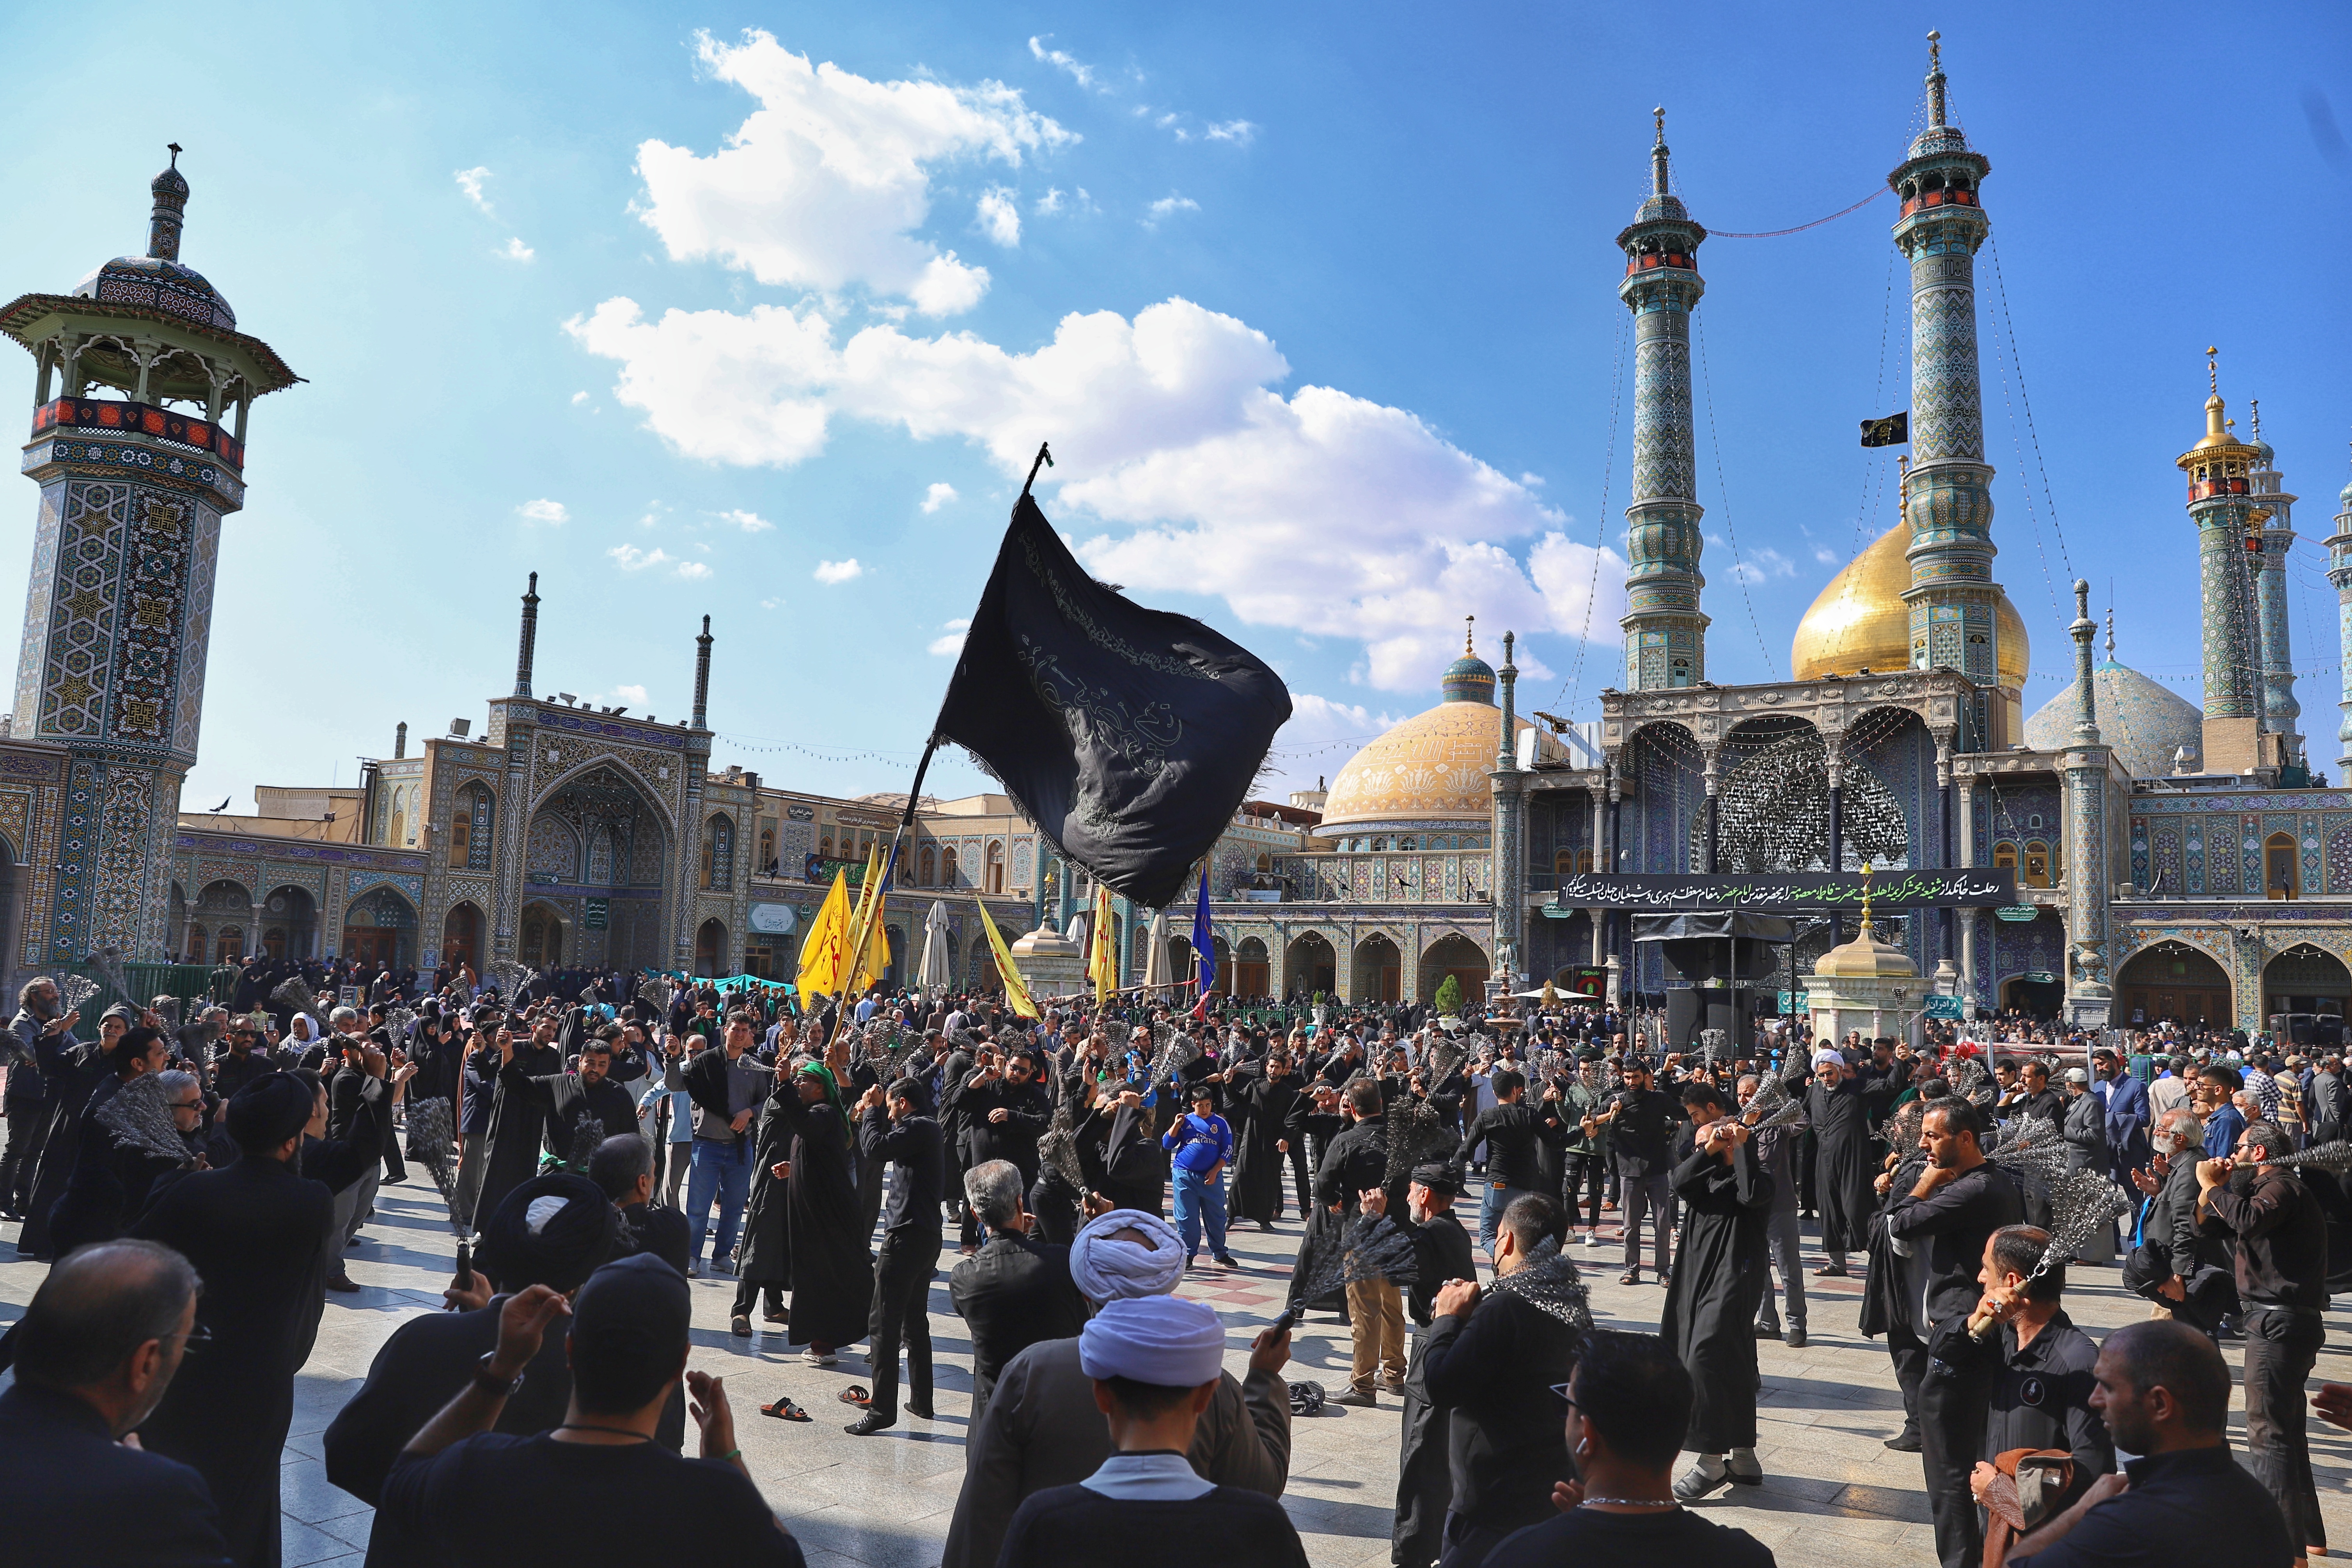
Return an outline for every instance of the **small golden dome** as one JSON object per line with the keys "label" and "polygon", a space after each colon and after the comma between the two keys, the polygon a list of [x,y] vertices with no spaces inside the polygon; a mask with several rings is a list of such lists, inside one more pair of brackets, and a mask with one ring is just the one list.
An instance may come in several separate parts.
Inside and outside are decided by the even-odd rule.
{"label": "small golden dome", "polygon": [[1822,977],[1878,979],[1916,978],[1919,973],[1912,960],[1901,950],[1877,940],[1867,921],[1854,939],[1827,951],[1815,964],[1813,973]]}
{"label": "small golden dome", "polygon": [[[1809,681],[1832,674],[1853,676],[1865,668],[1881,674],[1911,667],[1907,607],[1901,596],[1910,586],[1908,521],[1899,521],[1831,579],[1801,619],[1791,645],[1791,679]],[[2030,666],[2030,646],[2024,624],[2004,592],[1996,604],[1997,669],[2001,687],[2021,690]]]}

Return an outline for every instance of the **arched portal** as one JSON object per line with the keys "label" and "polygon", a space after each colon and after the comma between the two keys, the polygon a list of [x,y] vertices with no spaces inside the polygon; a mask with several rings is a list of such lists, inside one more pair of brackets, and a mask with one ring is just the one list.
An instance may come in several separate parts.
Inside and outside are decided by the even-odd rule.
{"label": "arched portal", "polygon": [[194,925],[212,931],[214,947],[207,952],[201,939],[192,932],[190,952],[196,962],[231,963],[245,954],[245,933],[250,930],[254,910],[251,891],[234,880],[218,879],[203,886],[191,917]]}
{"label": "arched portal", "polygon": [[1376,933],[1358,942],[1353,957],[1352,1000],[1359,1004],[1373,1002],[1393,1002],[1402,1000],[1402,962],[1396,943],[1385,935]]}
{"label": "arched portal", "polygon": [[1309,931],[1289,942],[1285,955],[1285,985],[1288,1000],[1307,1000],[1318,993],[1328,996],[1336,991],[1337,954],[1330,942],[1321,932]]}
{"label": "arched portal", "polygon": [[314,956],[314,936],[317,921],[314,899],[306,889],[289,885],[273,889],[264,900],[258,915],[263,950],[274,959],[290,958],[300,960]]}
{"label": "arched portal", "polygon": [[2227,1027],[2234,1016],[2231,982],[2226,970],[2210,956],[2187,943],[2167,939],[2133,954],[2118,972],[2116,986],[2120,1019],[2137,1026],[2165,1022],[2210,1024]]}
{"label": "arched portal", "polygon": [[461,901],[450,907],[445,918],[439,963],[454,972],[462,964],[471,964],[478,973],[481,961],[480,935],[482,921],[481,911],[471,902]]}
{"label": "arched portal", "polygon": [[1224,937],[1212,936],[1215,972],[1211,989],[1216,994],[1229,997],[1234,994],[1235,978],[1231,943]]}
{"label": "arched portal", "polygon": [[387,885],[370,890],[347,905],[340,956],[364,963],[381,963],[397,967],[414,962],[416,912],[398,890]]}
{"label": "arched portal", "polygon": [[525,904],[520,916],[518,953],[520,963],[534,970],[550,970],[562,965],[566,953],[565,931],[562,914],[553,905],[544,902]]}
{"label": "arched portal", "polygon": [[1234,994],[1252,999],[1270,995],[1270,960],[1265,943],[1260,938],[1251,937],[1244,940],[1234,951]]}
{"label": "arched portal", "polygon": [[1475,1010],[1483,1012],[1485,987],[1490,973],[1489,961],[1485,952],[1467,937],[1451,933],[1433,944],[1421,957],[1418,994],[1423,1001],[1433,1000],[1444,980],[1451,976],[1459,987],[1465,1014]]}
{"label": "arched portal", "polygon": [[2352,998],[2352,973],[2339,959],[2308,943],[2300,943],[2279,953],[2265,965],[2263,979],[2264,1025],[2273,1016],[2299,1014],[2344,1016]]}
{"label": "arched portal", "polygon": [[[533,811],[523,847],[527,888],[566,910],[565,963],[627,969],[668,966],[673,961],[662,921],[663,891],[672,868],[667,823],[652,792],[625,767],[609,760],[591,764],[551,790]],[[733,854],[730,824],[727,864],[731,880]]]}
{"label": "arched portal", "polygon": [[698,931],[696,944],[696,972],[698,975],[715,977],[733,973],[728,959],[728,942],[726,926],[714,917],[703,921]]}

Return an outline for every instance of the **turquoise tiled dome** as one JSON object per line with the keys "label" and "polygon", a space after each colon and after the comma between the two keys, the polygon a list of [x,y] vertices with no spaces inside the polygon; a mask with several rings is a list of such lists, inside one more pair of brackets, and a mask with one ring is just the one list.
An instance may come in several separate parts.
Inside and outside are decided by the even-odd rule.
{"label": "turquoise tiled dome", "polygon": [[[2112,747],[2134,778],[2164,777],[2173,773],[2175,750],[2186,744],[2193,756],[2201,752],[2201,711],[2174,690],[2108,658],[2095,665],[2093,677],[2102,740]],[[2076,715],[2075,682],[2035,711],[2023,727],[2026,742],[2035,750],[2058,751],[2072,743]]]}

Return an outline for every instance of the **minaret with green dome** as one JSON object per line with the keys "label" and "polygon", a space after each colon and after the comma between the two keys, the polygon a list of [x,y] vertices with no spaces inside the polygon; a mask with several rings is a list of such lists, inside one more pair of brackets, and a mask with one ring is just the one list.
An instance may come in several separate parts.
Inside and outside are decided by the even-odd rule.
{"label": "minaret with green dome", "polygon": [[1445,701],[1469,701],[1493,705],[1496,700],[1497,677],[1493,668],[1475,654],[1475,615],[1465,618],[1465,641],[1464,654],[1446,668],[1441,679],[1441,691]]}
{"label": "minaret with green dome", "polygon": [[1628,261],[1618,295],[1634,315],[1635,384],[1633,448],[1626,537],[1628,611],[1622,619],[1627,690],[1694,687],[1706,679],[1705,634],[1710,620],[1700,609],[1703,510],[1696,500],[1689,321],[1706,286],[1696,269],[1696,252],[1706,236],[1670,189],[1670,167],[1660,108],[1652,155],[1653,190],[1616,241]]}
{"label": "minaret with green dome", "polygon": [[8,736],[16,744],[54,748],[63,760],[68,828],[56,848],[48,930],[29,933],[26,959],[43,967],[71,963],[106,946],[136,962],[164,958],[180,789],[196,752],[222,520],[243,506],[247,417],[254,399],[299,380],[267,343],[243,332],[220,290],[178,258],[189,183],[173,164],[152,180],[148,251],[107,261],[65,294],[27,293],[0,308],[0,331],[36,357],[36,405],[21,470],[40,488],[25,626]]}

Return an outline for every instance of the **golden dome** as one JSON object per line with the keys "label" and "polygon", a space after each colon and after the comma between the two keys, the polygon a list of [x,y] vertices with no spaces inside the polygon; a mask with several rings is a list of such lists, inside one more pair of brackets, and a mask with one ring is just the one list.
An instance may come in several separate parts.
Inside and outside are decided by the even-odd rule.
{"label": "golden dome", "polygon": [[[1318,834],[1328,836],[1348,826],[1484,826],[1491,820],[1490,773],[1494,767],[1499,731],[1500,709],[1486,700],[1455,699],[1401,722],[1360,751],[1341,769],[1329,786]],[[1533,728],[1527,721],[1517,720],[1518,731]],[[1555,742],[1544,754],[1558,754]]]}
{"label": "golden dome", "polygon": [[[1910,668],[1908,610],[1901,596],[1911,585],[1906,554],[1911,534],[1907,521],[1899,521],[1830,580],[1801,619],[1791,645],[1791,679],[1807,681],[1832,674],[1853,676],[1866,668],[1881,674]],[[2024,624],[2004,593],[1996,602],[1997,666],[2000,686],[2021,691],[2030,664],[2030,647]]]}
{"label": "golden dome", "polygon": [[1853,940],[1826,951],[1814,965],[1813,974],[1828,978],[1881,979],[1917,977],[1918,970],[1906,952],[1877,939],[1867,920]]}

